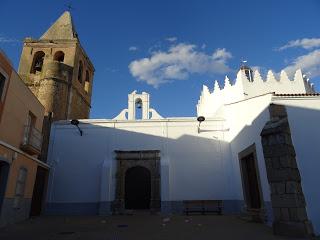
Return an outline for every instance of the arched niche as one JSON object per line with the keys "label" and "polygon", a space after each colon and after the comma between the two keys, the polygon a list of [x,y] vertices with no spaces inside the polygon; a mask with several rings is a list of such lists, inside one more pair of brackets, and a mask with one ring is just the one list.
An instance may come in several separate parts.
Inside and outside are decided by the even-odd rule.
{"label": "arched niche", "polygon": [[30,71],[30,73],[34,74],[38,72],[42,72],[43,65],[44,61],[45,53],[42,51],[37,51],[34,55],[32,65]]}

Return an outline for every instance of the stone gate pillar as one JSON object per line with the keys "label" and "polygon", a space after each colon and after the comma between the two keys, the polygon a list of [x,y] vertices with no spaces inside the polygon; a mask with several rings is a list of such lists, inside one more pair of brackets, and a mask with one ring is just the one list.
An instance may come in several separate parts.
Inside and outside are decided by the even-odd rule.
{"label": "stone gate pillar", "polygon": [[270,185],[271,193],[271,199],[274,216],[273,229],[275,234],[297,237],[304,237],[313,235],[313,230],[312,225],[308,218],[306,211],[306,204],[301,184],[301,180],[299,170],[297,164],[295,150],[292,142],[290,128],[285,107],[281,105],[277,105],[271,104],[269,108],[271,120],[266,123],[261,133],[261,138],[266,167],[268,181]]}

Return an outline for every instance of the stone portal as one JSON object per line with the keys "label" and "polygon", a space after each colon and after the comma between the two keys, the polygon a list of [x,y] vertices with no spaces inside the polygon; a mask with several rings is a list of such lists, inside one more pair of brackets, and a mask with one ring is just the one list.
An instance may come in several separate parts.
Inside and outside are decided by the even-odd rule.
{"label": "stone portal", "polygon": [[123,214],[126,209],[150,209],[151,212],[159,212],[161,207],[160,186],[160,150],[144,150],[142,151],[115,151],[117,163],[116,186],[116,194],[112,209],[114,214]]}

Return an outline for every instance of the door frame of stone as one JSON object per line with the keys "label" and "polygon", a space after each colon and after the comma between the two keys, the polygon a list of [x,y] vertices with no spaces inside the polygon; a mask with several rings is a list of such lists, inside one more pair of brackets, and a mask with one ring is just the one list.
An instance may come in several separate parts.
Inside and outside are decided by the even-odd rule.
{"label": "door frame of stone", "polygon": [[112,210],[114,214],[123,214],[125,211],[125,179],[126,171],[130,168],[138,166],[144,167],[150,171],[151,177],[151,185],[150,208],[150,212],[159,212],[161,208],[161,198],[160,175],[160,151],[158,150],[127,151],[115,150],[117,164],[116,181],[116,188],[115,199],[112,205]]}
{"label": "door frame of stone", "polygon": [[[238,154],[239,163],[240,169],[240,173],[242,185],[243,195],[246,206],[246,210],[249,215],[253,218],[253,220],[260,222],[264,221],[265,216],[264,201],[261,185],[260,176],[258,165],[255,142],[253,144],[249,146],[240,152]],[[258,187],[259,191],[260,203],[261,208],[259,209],[254,209],[250,208],[247,204],[249,200],[248,201],[247,190],[248,186],[246,186],[244,178],[244,172],[242,160],[252,154],[253,156],[254,162],[257,180]]]}

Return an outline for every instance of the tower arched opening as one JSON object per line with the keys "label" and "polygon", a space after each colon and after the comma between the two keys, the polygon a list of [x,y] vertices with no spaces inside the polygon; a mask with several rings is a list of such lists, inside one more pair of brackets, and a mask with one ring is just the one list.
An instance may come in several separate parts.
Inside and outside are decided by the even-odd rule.
{"label": "tower arched opening", "polygon": [[63,51],[57,51],[54,55],[54,61],[63,62],[64,62],[64,59],[65,55]]}
{"label": "tower arched opening", "polygon": [[43,51],[39,51],[34,54],[33,62],[31,68],[30,73],[34,74],[38,72],[41,72],[43,67],[43,65],[45,54]]}

